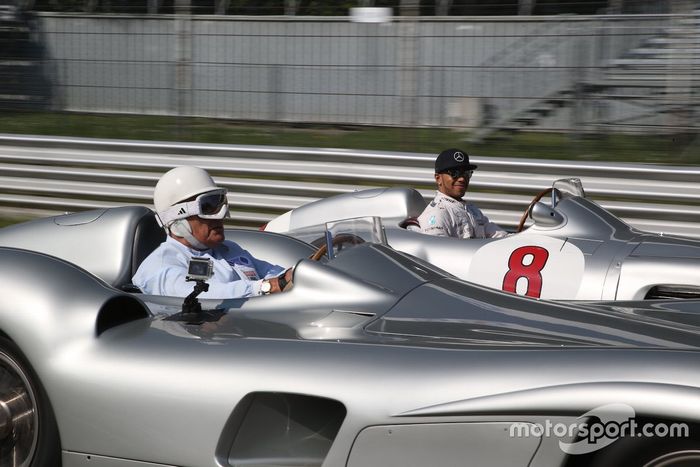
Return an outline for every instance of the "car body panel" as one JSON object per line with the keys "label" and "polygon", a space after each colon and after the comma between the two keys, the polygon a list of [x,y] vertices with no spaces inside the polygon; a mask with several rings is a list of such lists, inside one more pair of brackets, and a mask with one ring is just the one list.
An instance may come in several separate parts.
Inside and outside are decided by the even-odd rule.
{"label": "car body panel", "polygon": [[[470,465],[526,465],[536,452],[540,442],[539,438],[508,438],[509,422],[473,422],[471,423],[449,423],[386,425],[369,427],[360,432],[348,462],[348,467],[383,466],[389,467],[422,466],[431,465],[436,458],[444,459],[446,465],[464,465],[465,457]],[[480,449],[483,445],[497,442],[500,440],[504,448],[493,451]],[[442,442],[425,446],[424,439],[440,439]]]}

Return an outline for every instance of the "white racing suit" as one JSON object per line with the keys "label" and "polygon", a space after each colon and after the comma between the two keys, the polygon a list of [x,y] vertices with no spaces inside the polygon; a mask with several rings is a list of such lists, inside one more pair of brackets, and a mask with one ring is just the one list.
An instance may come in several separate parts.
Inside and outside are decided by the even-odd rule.
{"label": "white racing suit", "polygon": [[422,233],[439,236],[446,236],[460,238],[497,238],[504,237],[509,234],[496,224],[492,222],[477,207],[462,200],[456,200],[438,191],[434,199],[429,204],[418,218]]}

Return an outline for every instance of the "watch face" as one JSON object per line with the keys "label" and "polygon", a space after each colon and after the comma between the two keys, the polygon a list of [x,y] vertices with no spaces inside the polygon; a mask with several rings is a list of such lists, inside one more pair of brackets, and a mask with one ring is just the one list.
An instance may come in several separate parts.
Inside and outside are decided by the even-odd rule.
{"label": "watch face", "polygon": [[271,283],[268,281],[264,281],[261,286],[261,291],[264,293],[269,293],[271,289]]}

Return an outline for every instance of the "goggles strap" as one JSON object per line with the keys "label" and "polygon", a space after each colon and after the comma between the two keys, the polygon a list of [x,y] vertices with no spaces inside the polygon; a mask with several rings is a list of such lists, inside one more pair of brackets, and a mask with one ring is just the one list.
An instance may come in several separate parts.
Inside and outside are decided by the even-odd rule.
{"label": "goggles strap", "polygon": [[200,215],[199,201],[195,200],[176,204],[164,211],[158,213],[161,222],[166,226],[179,219],[184,219],[193,215]]}
{"label": "goggles strap", "polygon": [[[189,243],[192,248],[196,250],[203,251],[207,250],[210,248],[198,240],[197,240],[188,229],[188,231],[184,233],[184,237]],[[188,222],[185,220],[183,220],[179,222]]]}

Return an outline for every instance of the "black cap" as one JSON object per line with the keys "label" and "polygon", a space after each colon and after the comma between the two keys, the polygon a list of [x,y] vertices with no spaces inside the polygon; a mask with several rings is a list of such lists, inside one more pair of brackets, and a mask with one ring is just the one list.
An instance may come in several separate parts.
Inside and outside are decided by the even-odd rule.
{"label": "black cap", "polygon": [[473,170],[477,168],[477,165],[471,164],[469,160],[469,155],[461,149],[451,148],[441,152],[436,159],[435,164],[435,173],[439,173],[452,168],[463,168]]}

